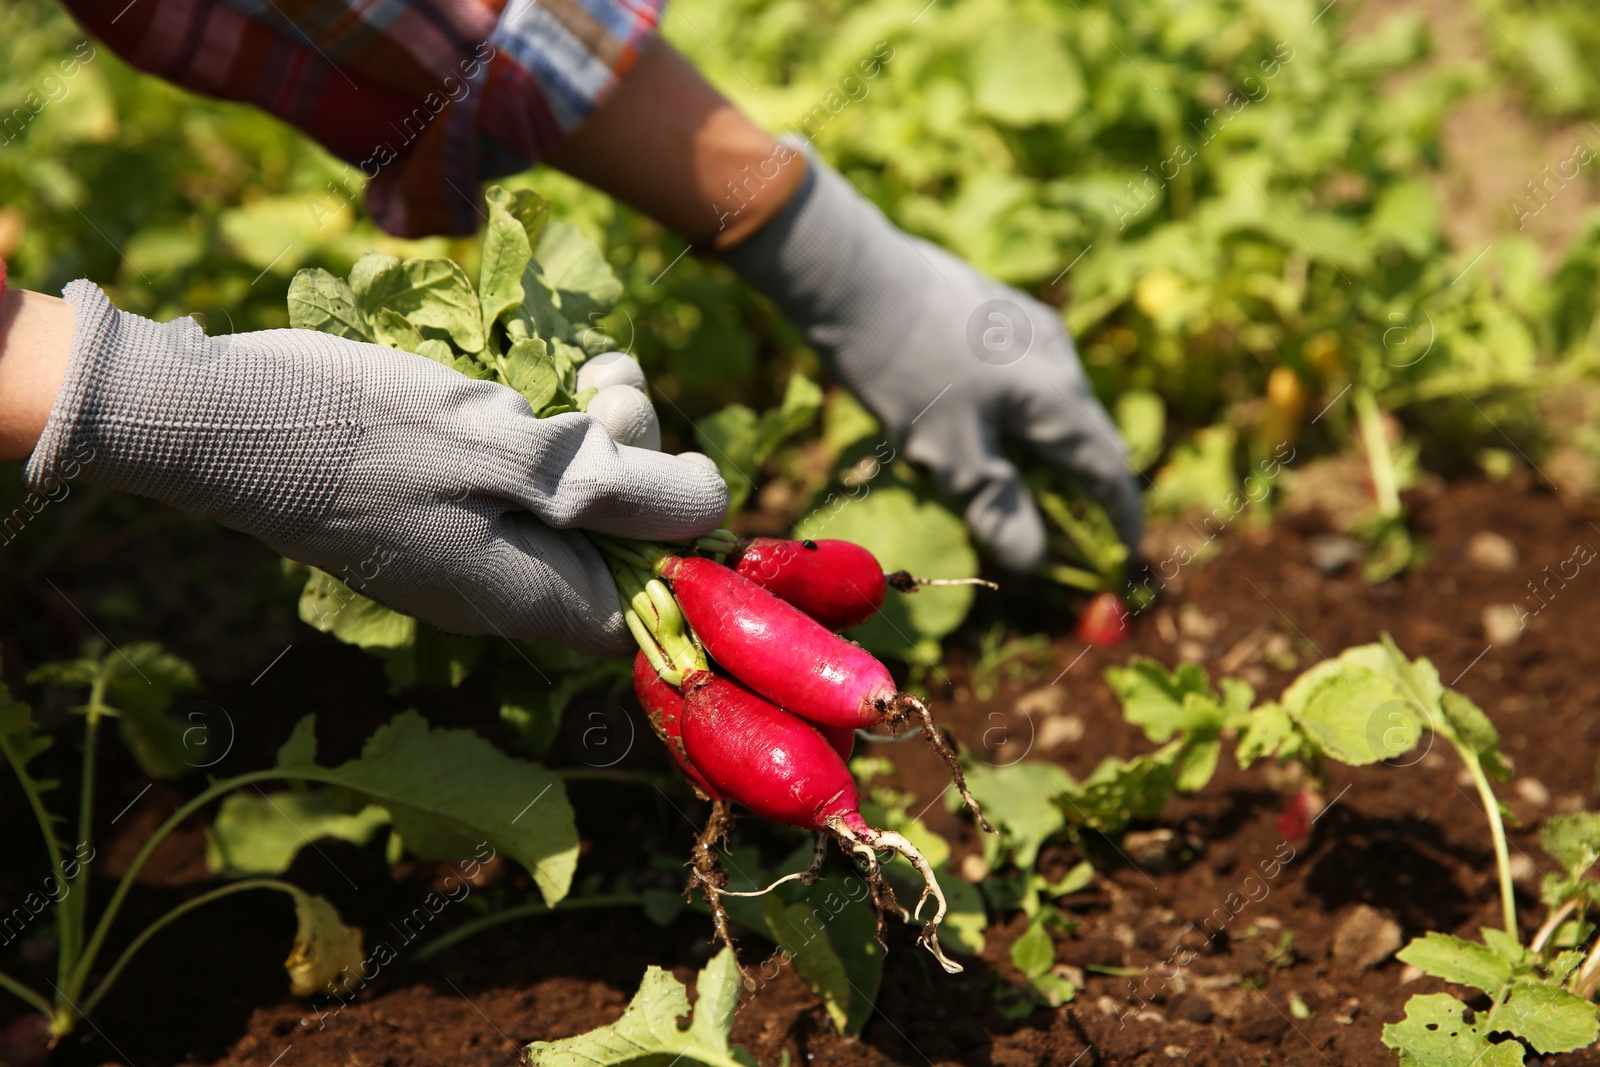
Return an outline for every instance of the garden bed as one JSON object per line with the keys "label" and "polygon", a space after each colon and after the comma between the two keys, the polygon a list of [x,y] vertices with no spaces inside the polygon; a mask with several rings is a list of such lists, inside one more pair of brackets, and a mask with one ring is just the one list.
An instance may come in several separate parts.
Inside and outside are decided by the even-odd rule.
{"label": "garden bed", "polygon": [[[1472,792],[1444,752],[1409,753],[1404,765],[1332,769],[1329,803],[1308,839],[1285,844],[1276,818],[1286,801],[1258,768],[1240,773],[1225,753],[1217,777],[1198,795],[1175,800],[1160,824],[1173,838],[1135,832],[1121,852],[1102,845],[1100,877],[1061,904],[1078,925],[1057,937],[1057,959],[1085,972],[1076,1000],[1007,1021],[995,1006],[995,988],[1018,981],[1008,945],[1026,927],[1014,914],[960,977],[940,974],[901,927],[893,928],[879,1008],[858,1042],[840,1039],[804,983],[785,971],[740,1011],[734,1034],[763,1064],[1386,1063],[1381,1024],[1399,1019],[1406,998],[1440,985],[1389,957],[1363,972],[1354,960],[1386,943],[1382,922],[1363,936],[1351,916],[1364,906],[1397,923],[1401,938],[1433,929],[1474,936],[1497,912],[1489,841]],[[1511,831],[1522,904],[1532,904],[1539,867],[1548,866],[1532,830],[1542,815],[1592,806],[1600,726],[1591,635],[1600,631],[1600,611],[1585,567],[1563,587],[1552,579],[1538,613],[1518,641],[1490,647],[1480,618],[1493,603],[1539,608],[1529,583],[1540,587],[1580,545],[1600,543],[1589,517],[1535,487],[1470,482],[1411,495],[1417,528],[1431,557],[1397,582],[1368,585],[1352,569],[1326,575],[1327,531],[1318,517],[1228,534],[1216,559],[1181,574],[1128,644],[1084,652],[1053,605],[1011,592],[987,608],[1023,631],[1054,635],[1048,657],[1021,677],[994,672],[997,690],[987,701],[973,695],[973,665],[952,656],[936,710],[962,741],[997,762],[1047,757],[1083,775],[1107,754],[1130,755],[1150,748],[1120,710],[1100,673],[1138,653],[1252,679],[1265,696],[1328,654],[1387,633],[1411,656],[1427,656],[1496,721],[1516,779],[1499,791],[1529,828]],[[95,1023],[65,1043],[57,1063],[511,1064],[527,1041],[573,1035],[615,1019],[649,963],[687,978],[710,957],[709,921],[689,911],[662,928],[629,907],[539,917],[468,940],[425,964],[408,958],[404,923],[440,872],[432,864],[405,863],[392,878],[376,845],[361,849],[329,841],[305,851],[289,876],[325,896],[399,955],[349,1005],[323,1015],[286,996],[279,965],[294,925],[288,908],[234,897],[187,919],[139,957]],[[402,705],[386,692],[375,661],[320,635],[293,633],[291,658],[251,683],[249,675],[208,678],[207,696],[239,726],[229,766],[262,764],[302,710],[317,710],[330,759],[353,753],[358,741]],[[570,784],[585,844],[579,873],[627,868],[630,842],[657,839],[663,851],[683,851],[699,811],[681,796],[643,785]],[[98,883],[118,874],[134,848],[185,794],[146,781],[120,751],[108,763],[97,808],[109,829]],[[149,919],[206,880],[203,823],[187,829],[157,855],[134,898],[134,918]],[[488,697],[471,682],[417,702],[433,723],[501,730]],[[943,787],[941,770],[919,745],[899,758],[898,784],[930,800]],[[44,869],[15,827],[0,838],[7,883]],[[975,851],[973,830],[932,804],[923,817],[959,852]],[[639,745],[619,767],[652,772],[665,769],[654,745]],[[1161,969],[1183,944],[1199,953],[1179,979]],[[171,645],[191,656],[214,639],[169,635]],[[439,914],[417,945],[469,916]],[[751,936],[742,941],[746,963],[759,963],[768,943]],[[1040,869],[1065,869],[1069,857],[1046,854]],[[513,884],[483,885],[485,893],[515,893]]]}

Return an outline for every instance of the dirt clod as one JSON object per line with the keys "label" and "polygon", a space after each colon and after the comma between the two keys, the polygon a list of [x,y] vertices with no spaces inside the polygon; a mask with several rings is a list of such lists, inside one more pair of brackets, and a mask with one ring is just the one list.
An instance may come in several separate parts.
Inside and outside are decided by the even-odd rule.
{"label": "dirt clod", "polygon": [[1356,906],[1341,922],[1334,935],[1332,954],[1335,961],[1363,972],[1380,963],[1398,950],[1402,942],[1401,928],[1397,922],[1369,905],[1362,904]]}

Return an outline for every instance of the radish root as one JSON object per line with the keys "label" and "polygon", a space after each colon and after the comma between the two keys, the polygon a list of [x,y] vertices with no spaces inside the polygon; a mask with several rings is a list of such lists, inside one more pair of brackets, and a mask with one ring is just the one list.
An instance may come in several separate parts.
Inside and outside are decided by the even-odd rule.
{"label": "radish root", "polygon": [[[938,940],[938,928],[948,910],[947,902],[930,863],[912,843],[897,832],[875,829],[864,824],[856,817],[851,826],[842,817],[834,816],[827,819],[827,827],[853,852],[867,860],[870,884],[881,885],[892,901],[892,892],[882,878],[875,849],[892,850],[907,859],[924,879],[923,890],[914,909],[908,914],[896,905],[892,905],[908,922],[920,919],[923,906],[931,897],[936,905],[933,915],[925,921],[918,940],[935,958],[947,973],[960,973],[964,968],[945,954]],[[882,920],[882,911],[880,907],[880,929]]]}
{"label": "radish root", "polygon": [[732,949],[733,945],[728,926],[728,917],[720,898],[724,894],[728,878],[719,861],[716,846],[726,837],[731,821],[730,807],[726,800],[713,801],[711,813],[704,828],[697,837],[691,855],[691,874],[686,893],[691,895],[697,886],[703,888],[713,921],[716,940]]}
{"label": "radish root", "polygon": [[982,830],[989,833],[995,832],[983,813],[981,806],[968,790],[958,754],[935,724],[931,711],[922,701],[908,693],[900,693],[895,696],[891,705],[891,717],[898,723],[914,714],[922,720],[924,737],[949,768],[952,781]]}
{"label": "radish root", "polygon": [[997,583],[979,578],[953,579],[933,579],[914,576],[903,570],[885,574],[885,581],[891,587],[903,593],[912,593],[922,586],[931,586],[940,587],[977,585],[993,590],[999,590]]}

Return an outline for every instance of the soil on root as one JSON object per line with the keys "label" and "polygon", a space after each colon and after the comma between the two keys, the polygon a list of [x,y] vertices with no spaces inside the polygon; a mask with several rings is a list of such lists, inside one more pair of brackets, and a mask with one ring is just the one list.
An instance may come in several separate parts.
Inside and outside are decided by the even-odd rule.
{"label": "soil on root", "polygon": [[[1077,929],[1056,936],[1058,956],[1081,987],[1074,1003],[1007,1021],[995,1007],[996,988],[1021,982],[1008,957],[1023,920],[999,916],[982,959],[948,977],[914,944],[913,933],[894,924],[878,1009],[859,1041],[841,1040],[805,984],[785,967],[741,1011],[733,1036],[761,1061],[865,1065],[1278,1064],[1336,1067],[1394,1062],[1378,1036],[1411,994],[1443,987],[1386,957],[1362,970],[1361,947],[1435,928],[1471,936],[1498,915],[1488,835],[1452,754],[1434,749],[1388,765],[1335,771],[1326,807],[1306,840],[1284,842],[1275,823],[1295,784],[1258,768],[1241,773],[1225,751],[1216,780],[1122,842],[1092,847],[1101,877],[1062,903]],[[1552,580],[1579,545],[1600,546],[1600,529],[1547,494],[1520,487],[1463,484],[1409,501],[1432,557],[1398,581],[1370,586],[1349,570],[1325,575],[1313,562],[1331,557],[1325,524],[1307,516],[1219,539],[1216,559],[1182,569],[1124,646],[1089,650],[1063,635],[1022,671],[954,657],[934,711],[982,759],[1049,758],[1082,776],[1104,757],[1152,748],[1122,717],[1101,672],[1137,653],[1247,678],[1266,696],[1322,657],[1389,631],[1409,655],[1426,655],[1497,722],[1517,779],[1499,790],[1526,827],[1513,832],[1524,934],[1539,920],[1537,823],[1547,814],[1591,805],[1600,721],[1592,713],[1600,682],[1590,644],[1600,628],[1600,570]],[[84,1031],[57,1050],[57,1064],[392,1065],[513,1064],[523,1043],[569,1036],[615,1020],[648,964],[665,965],[686,983],[713,952],[709,919],[693,911],[659,927],[634,908],[543,916],[472,939],[424,964],[413,957],[424,939],[470,916],[473,903],[422,921],[416,909],[442,869],[410,862],[392,877],[379,850],[326,842],[302,855],[289,877],[333,899],[348,919],[398,950],[349,1003],[289,999],[280,968],[294,926],[289,908],[263,894],[242,895],[195,914],[154,941]],[[301,634],[292,653],[300,662],[258,693],[245,678],[210,695],[242,721],[237,759],[265,763],[306,699],[294,693],[315,676],[326,759],[342,758],[397,708],[376,666],[358,652]],[[680,796],[592,781],[571,786],[584,842],[580,878],[637,869],[640,840],[686,855],[704,807]],[[99,825],[112,827],[99,880],[116,875],[138,842],[185,794],[165,785],[151,789],[112,744]],[[156,856],[128,919],[151,918],[205,880],[203,823],[195,822]],[[467,687],[414,700],[434,723],[466,724],[499,737],[489,692]],[[1058,603],[1013,592],[984,608],[1026,633],[1070,630]],[[892,750],[900,786],[931,800],[945,787],[944,769],[919,743]],[[0,888],[13,897],[38,859],[16,825],[0,831]],[[934,803],[923,817],[952,841],[959,862],[979,847],[972,824]],[[1484,636],[1484,608],[1518,603],[1530,612],[1515,640]],[[523,899],[527,883],[502,867],[480,888],[483,899]],[[641,743],[621,767],[664,771],[666,759]],[[1047,874],[1062,873],[1078,854],[1052,847],[1041,860]],[[758,964],[767,944],[748,934],[741,942],[746,963]],[[1559,1062],[1600,1062],[1585,1052]]]}

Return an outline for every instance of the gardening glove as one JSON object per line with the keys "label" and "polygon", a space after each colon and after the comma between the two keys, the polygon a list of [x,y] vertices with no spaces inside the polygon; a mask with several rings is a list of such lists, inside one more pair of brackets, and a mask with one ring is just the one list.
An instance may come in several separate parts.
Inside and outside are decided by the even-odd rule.
{"label": "gardening glove", "polygon": [[1135,548],[1140,535],[1141,503],[1119,433],[1092,391],[1057,311],[974,270],[942,249],[900,232],[843,178],[807,151],[807,175],[789,205],[764,227],[721,258],[800,327],[837,376],[879,417],[897,447],[932,471],[944,491],[966,502],[966,523],[1003,566],[1023,572],[1039,564],[1046,551],[1045,527],[1019,472],[1002,452],[1002,437],[1017,437],[1045,462],[1067,469],[1104,504],[1123,541]]}
{"label": "gardening glove", "polygon": [[305,330],[284,329],[209,338],[189,317],[161,324],[116,310],[97,286],[78,280],[63,292],[77,312],[70,364],[43,434],[25,469],[28,482],[37,489],[75,464],[83,481],[149,497],[255,536],[281,554],[325,570],[364,595],[453,633],[554,640],[581,650],[623,654],[631,647],[613,580],[581,528],[629,538],[676,539],[707,533],[722,519],[728,501],[722,479],[697,462],[613,443],[598,420],[575,412],[537,420],[520,394],[499,384],[471,379],[421,356]]}

